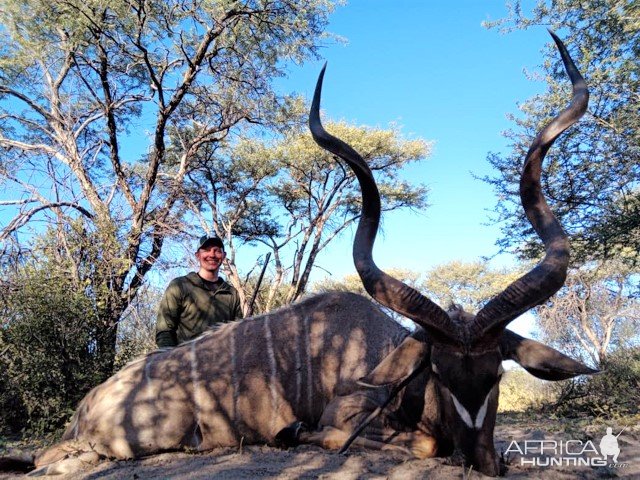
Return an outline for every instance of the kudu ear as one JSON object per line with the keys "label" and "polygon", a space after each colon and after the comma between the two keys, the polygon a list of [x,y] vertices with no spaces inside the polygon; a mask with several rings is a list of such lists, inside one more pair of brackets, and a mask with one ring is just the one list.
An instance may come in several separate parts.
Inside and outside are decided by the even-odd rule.
{"label": "kudu ear", "polygon": [[598,372],[550,347],[536,341],[525,338],[509,330],[505,330],[502,336],[500,345],[503,358],[515,361],[533,375],[541,379],[553,381],[563,380],[584,374],[593,374]]}
{"label": "kudu ear", "polygon": [[425,364],[427,355],[429,354],[429,345],[426,341],[426,337],[421,329],[408,336],[368,374],[359,380],[358,384],[367,387],[372,387],[387,386],[397,384],[406,379],[413,374]]}

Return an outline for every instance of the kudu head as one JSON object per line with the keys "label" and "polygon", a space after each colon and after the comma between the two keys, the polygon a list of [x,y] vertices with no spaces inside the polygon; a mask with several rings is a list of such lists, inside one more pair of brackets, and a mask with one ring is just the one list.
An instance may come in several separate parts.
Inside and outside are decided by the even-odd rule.
{"label": "kudu head", "polygon": [[[540,181],[542,161],[554,140],[585,113],[588,101],[587,87],[562,42],[552,33],[573,86],[573,95],[570,105],[549,123],[535,138],[526,156],[520,182],[521,201],[529,221],[544,244],[545,256],[535,268],[514,282],[490,301],[475,316],[455,307],[446,311],[416,290],[381,271],[373,261],[372,250],[379,224],[381,207],[378,189],[368,165],[356,151],[344,142],[326,132],[320,122],[319,109],[324,67],[319,77],[310,113],[309,124],[314,140],[323,148],[343,159],[355,173],[362,191],[362,213],[354,240],[353,255],[356,268],[367,291],[376,301],[415,322],[426,334],[415,334],[362,380],[363,384],[404,386],[419,374],[428,374],[438,405],[438,428],[442,429],[452,448],[463,455],[466,463],[489,475],[500,475],[500,467],[493,443],[493,432],[498,404],[498,387],[502,372],[502,360],[513,359],[535,376],[548,380],[560,380],[595,371],[549,347],[506,330],[507,325],[518,316],[547,300],[564,285],[569,259],[569,247],[566,235],[542,195]],[[428,409],[425,404],[422,421],[434,423],[434,417],[424,418]]]}

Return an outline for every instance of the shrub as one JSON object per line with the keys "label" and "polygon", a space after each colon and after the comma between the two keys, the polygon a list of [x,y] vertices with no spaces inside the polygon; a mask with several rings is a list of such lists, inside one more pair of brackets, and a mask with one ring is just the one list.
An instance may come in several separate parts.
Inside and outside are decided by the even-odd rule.
{"label": "shrub", "polygon": [[521,412],[538,408],[553,397],[553,392],[550,384],[533,376],[521,368],[514,368],[514,369],[506,371],[500,383],[499,412]]}
{"label": "shrub", "polygon": [[[11,405],[12,409],[1,408],[0,422],[13,432],[26,428],[39,435],[51,432],[63,426],[77,403],[90,388],[101,380],[99,376],[101,359],[95,348],[95,335],[103,328],[92,314],[94,310],[89,299],[80,291],[75,290],[61,273],[44,269],[25,268],[3,282],[0,333],[0,369],[4,372],[0,393],[0,406]],[[22,410],[25,415],[15,415]]]}
{"label": "shrub", "polygon": [[[27,414],[25,407],[18,393],[12,387],[5,373],[0,378],[0,438],[6,436],[17,433],[23,426],[23,420]],[[0,367],[4,373],[4,362],[0,361]]]}
{"label": "shrub", "polygon": [[147,286],[141,290],[136,298],[125,312],[118,326],[118,335],[116,348],[115,369],[120,369],[129,362],[157,348],[155,341],[155,329],[158,306],[163,292]]}
{"label": "shrub", "polygon": [[553,406],[561,416],[578,416],[586,414],[597,417],[618,418],[640,413],[640,405],[638,401],[638,393],[640,389],[640,347],[632,347],[630,348],[620,348],[610,355],[601,365],[601,373],[567,382],[561,385],[559,399]]}

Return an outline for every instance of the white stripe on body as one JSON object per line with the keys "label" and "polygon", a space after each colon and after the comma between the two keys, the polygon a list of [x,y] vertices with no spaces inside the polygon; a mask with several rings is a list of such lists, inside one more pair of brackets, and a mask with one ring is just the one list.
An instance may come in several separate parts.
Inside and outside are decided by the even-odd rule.
{"label": "white stripe on body", "polygon": [[265,335],[270,371],[270,375],[268,380],[270,389],[272,409],[273,415],[271,415],[271,431],[275,431],[275,426],[279,405],[278,407],[276,384],[277,367],[276,362],[272,335],[270,327],[269,316],[266,316],[264,323]]}
{"label": "white stripe on body", "polygon": [[151,357],[148,357],[147,361],[144,367],[144,375],[146,384],[147,394],[149,397],[153,397],[154,394],[152,388],[152,381],[150,373],[150,369],[152,361],[153,356],[149,356]]}
{"label": "white stripe on body", "polygon": [[313,412],[313,393],[312,386],[313,388],[312,375],[312,363],[310,330],[310,326],[309,324],[310,320],[309,315],[305,315],[303,319],[303,335],[305,343],[306,350],[307,382],[307,397],[308,415],[312,416]]}
{"label": "white stripe on body", "polygon": [[73,429],[73,439],[77,441],[79,431],[79,427],[80,417],[82,413],[82,412],[85,408],[84,404],[81,409],[78,411],[78,415],[76,416],[75,423]]}
{"label": "white stripe on body", "polygon": [[238,373],[238,357],[237,359],[235,332],[240,328],[234,328],[230,333],[230,344],[231,356],[232,370],[231,374],[232,378],[232,384],[233,406],[232,418],[237,421],[238,419],[238,407],[240,388],[240,383]]}
{"label": "white stripe on body", "polygon": [[302,353],[304,338],[304,334],[301,334],[300,329],[296,329],[296,333],[298,337],[296,344],[295,359],[296,385],[295,404],[297,407],[300,403],[302,392]]}
{"label": "white stripe on body", "polygon": [[196,448],[200,447],[200,441],[196,432],[201,422],[201,410],[199,400],[201,386],[198,373],[198,367],[196,353],[196,348],[197,342],[192,340],[190,347],[191,377],[193,389],[193,395],[194,411],[196,419],[193,435],[194,439],[196,439]]}

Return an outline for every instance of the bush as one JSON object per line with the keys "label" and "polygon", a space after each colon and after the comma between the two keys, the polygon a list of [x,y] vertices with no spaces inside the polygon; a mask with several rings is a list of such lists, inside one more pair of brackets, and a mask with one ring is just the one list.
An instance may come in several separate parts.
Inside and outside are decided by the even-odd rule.
{"label": "bush", "polygon": [[158,307],[163,292],[147,286],[138,293],[136,298],[122,316],[118,326],[115,365],[115,370],[120,369],[129,362],[157,348],[155,341],[155,329]]}
{"label": "bush", "polygon": [[581,378],[566,382],[561,385],[559,399],[553,406],[560,415],[571,417],[585,414],[597,417],[604,417],[608,419],[624,417],[640,413],[640,405],[638,401],[638,393],[640,389],[640,346],[630,348],[620,348],[608,357],[601,365],[602,372],[585,378]]}
{"label": "bush", "polygon": [[555,397],[550,384],[533,376],[521,368],[516,368],[511,370],[506,371],[500,383],[499,412],[521,412],[537,408]]}
{"label": "bush", "polygon": [[[23,420],[27,414],[26,409],[18,394],[11,386],[6,374],[3,374],[0,378],[0,438],[14,434],[22,429],[23,425]],[[4,369],[4,364],[0,359],[0,369]]]}
{"label": "bush", "polygon": [[2,294],[0,334],[0,368],[3,372],[0,394],[0,423],[13,433],[24,428],[39,436],[63,427],[78,401],[99,381],[101,359],[95,349],[95,337],[103,327],[92,314],[95,310],[83,292],[73,288],[64,275],[54,271],[43,269],[25,268],[2,282]]}

